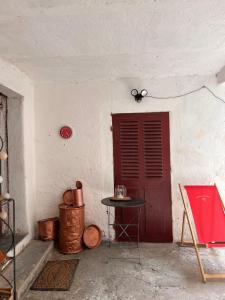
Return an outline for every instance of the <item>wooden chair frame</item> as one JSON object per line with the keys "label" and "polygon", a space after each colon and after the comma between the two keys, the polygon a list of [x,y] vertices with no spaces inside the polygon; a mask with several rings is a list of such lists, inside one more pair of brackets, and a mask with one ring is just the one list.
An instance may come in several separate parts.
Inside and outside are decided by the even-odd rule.
{"label": "wooden chair frame", "polygon": [[[181,236],[181,240],[179,243],[180,246],[185,247],[194,247],[199,267],[202,279],[202,280],[205,284],[208,279],[225,279],[225,273],[206,273],[203,265],[199,251],[200,246],[201,247],[208,248],[207,244],[203,244],[198,242],[197,234],[193,217],[192,212],[189,201],[186,189],[180,184],[179,183],[179,187],[184,207],[183,218]],[[186,219],[190,230],[192,241],[193,242],[184,241],[184,234]]]}

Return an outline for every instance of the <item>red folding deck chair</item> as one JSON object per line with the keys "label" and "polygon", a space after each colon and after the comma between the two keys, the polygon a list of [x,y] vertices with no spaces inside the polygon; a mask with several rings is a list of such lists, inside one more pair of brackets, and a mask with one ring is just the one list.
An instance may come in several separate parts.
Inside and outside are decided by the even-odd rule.
{"label": "red folding deck chair", "polygon": [[[194,246],[201,274],[203,282],[205,282],[209,279],[225,279],[225,273],[206,273],[204,270],[199,251],[199,247],[225,247],[225,217],[224,206],[216,185],[196,186],[183,186],[179,184],[181,194],[184,206],[182,229],[180,246]],[[184,241],[184,229],[186,220],[187,220],[193,242]]]}

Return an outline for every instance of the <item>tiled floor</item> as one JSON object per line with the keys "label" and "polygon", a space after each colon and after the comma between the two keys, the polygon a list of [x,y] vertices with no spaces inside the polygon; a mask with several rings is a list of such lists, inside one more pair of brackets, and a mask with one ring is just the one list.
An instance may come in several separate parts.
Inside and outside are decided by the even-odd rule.
{"label": "tiled floor", "polygon": [[[225,299],[225,281],[219,281],[209,282],[206,284],[202,283],[193,248],[180,248],[175,244],[141,244],[140,252],[141,256],[141,266],[137,260],[127,259],[132,257],[138,257],[138,253],[137,249],[131,249],[121,248],[120,244],[113,245],[110,249],[104,244],[99,248],[92,250],[86,250],[82,253],[78,255],[61,255],[55,249],[51,258],[69,259],[73,257],[80,258],[80,262],[73,281],[70,291],[66,292],[50,292],[30,291],[25,295],[24,300],[39,300],[44,299],[48,300],[77,299],[121,300],[130,299],[138,300],[149,299],[164,299],[168,300],[173,299],[180,300],[191,299],[189,300]],[[208,271],[225,271],[225,250],[221,249],[214,250],[202,249],[203,259]],[[114,259],[115,257],[126,258],[126,259]]]}

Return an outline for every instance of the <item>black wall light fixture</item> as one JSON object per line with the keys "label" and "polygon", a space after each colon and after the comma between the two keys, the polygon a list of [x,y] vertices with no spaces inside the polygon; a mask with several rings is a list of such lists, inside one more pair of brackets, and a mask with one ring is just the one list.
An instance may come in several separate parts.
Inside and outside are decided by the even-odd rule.
{"label": "black wall light fixture", "polygon": [[142,89],[139,93],[137,89],[133,89],[131,90],[131,94],[135,99],[135,101],[139,103],[140,102],[141,102],[143,97],[147,96],[148,92],[146,89]]}
{"label": "black wall light fixture", "polygon": [[204,85],[200,87],[193,90],[191,90],[185,93],[171,96],[160,96],[148,95],[148,91],[146,89],[142,89],[139,93],[137,89],[133,89],[131,90],[131,94],[135,99],[135,101],[139,103],[141,102],[143,97],[146,97],[159,100],[163,100],[179,98],[184,97],[189,95],[200,91],[204,89],[208,91],[209,95],[210,94],[216,99],[220,101],[224,104],[225,104],[225,99],[222,98],[217,96],[210,88]]}

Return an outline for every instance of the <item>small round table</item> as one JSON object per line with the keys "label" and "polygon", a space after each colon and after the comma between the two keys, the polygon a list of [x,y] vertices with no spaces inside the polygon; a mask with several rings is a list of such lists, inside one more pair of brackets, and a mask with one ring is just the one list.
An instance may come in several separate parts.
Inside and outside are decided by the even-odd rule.
{"label": "small round table", "polygon": [[[131,198],[131,200],[126,200],[128,201],[122,200],[112,200],[112,197],[108,197],[101,200],[101,203],[106,206],[107,206],[107,208],[106,212],[108,216],[108,233],[109,243],[110,241],[110,226],[116,227],[114,226],[116,226],[120,227],[122,231],[117,238],[119,239],[120,237],[124,235],[131,241],[131,238],[128,233],[127,230],[130,226],[136,226],[137,228],[137,247],[139,247],[139,236],[140,222],[141,208],[145,205],[145,201],[143,199],[139,198]],[[133,222],[135,215],[130,222],[126,224],[116,223],[115,222],[111,223],[110,218],[111,214],[110,211],[110,207],[121,208],[129,208],[134,207],[132,208],[137,208],[137,223],[133,223]]]}

